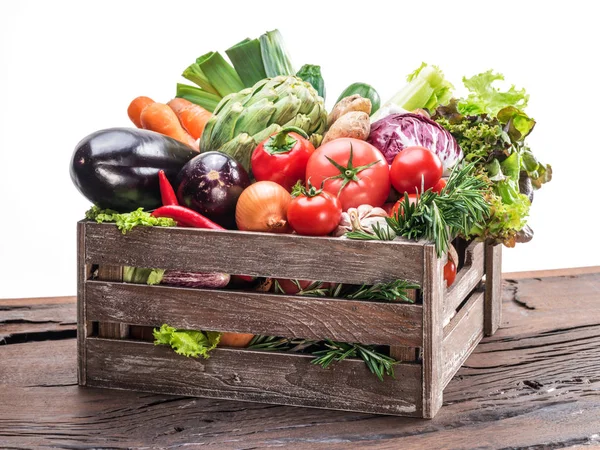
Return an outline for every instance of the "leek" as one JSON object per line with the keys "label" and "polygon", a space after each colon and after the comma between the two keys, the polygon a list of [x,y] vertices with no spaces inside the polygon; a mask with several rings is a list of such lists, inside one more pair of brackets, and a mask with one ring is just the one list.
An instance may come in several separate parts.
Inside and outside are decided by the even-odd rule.
{"label": "leek", "polygon": [[197,87],[178,83],[176,91],[176,97],[185,99],[200,106],[209,111],[213,112],[221,100],[220,96],[205,91]]}
{"label": "leek", "polygon": [[260,43],[262,59],[267,77],[274,77],[280,75],[295,75],[295,72],[281,34],[278,30],[273,30],[260,36]]}
{"label": "leek", "polygon": [[198,64],[194,63],[184,70],[182,74],[183,77],[196,84],[205,91],[218,95],[217,91],[211,83]]}
{"label": "leek", "polygon": [[197,58],[196,62],[202,71],[221,97],[243,90],[244,86],[240,78],[232,66],[226,62],[219,52],[209,52]]}
{"label": "leek", "polygon": [[395,111],[400,110],[412,111],[416,109],[425,108],[433,110],[439,106],[447,103],[451,98],[453,86],[445,79],[443,73],[438,67],[429,65],[423,63],[418,69],[407,77],[408,84],[383,105],[379,111],[371,116],[372,122],[380,119]]}
{"label": "leek", "polygon": [[261,54],[261,46],[258,39],[249,39],[247,38],[242,41],[227,49],[226,53],[243,83],[245,87],[251,87],[257,82],[267,77]]}

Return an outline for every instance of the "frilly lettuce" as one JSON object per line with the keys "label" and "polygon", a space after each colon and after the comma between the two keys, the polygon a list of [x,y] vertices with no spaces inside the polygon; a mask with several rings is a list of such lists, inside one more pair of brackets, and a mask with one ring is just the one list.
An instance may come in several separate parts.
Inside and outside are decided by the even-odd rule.
{"label": "frilly lettuce", "polygon": [[169,345],[174,349],[176,353],[188,357],[195,357],[202,356],[205,358],[209,358],[209,352],[217,347],[222,333],[209,331],[179,330],[169,326],[167,324],[163,324],[160,329],[154,329],[153,333],[155,340],[155,345]]}

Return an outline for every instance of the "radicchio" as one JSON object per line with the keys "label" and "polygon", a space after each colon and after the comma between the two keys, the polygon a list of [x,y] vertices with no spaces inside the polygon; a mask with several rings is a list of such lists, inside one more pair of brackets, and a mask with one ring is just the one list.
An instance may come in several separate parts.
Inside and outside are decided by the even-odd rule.
{"label": "radicchio", "polygon": [[410,113],[401,113],[387,116],[373,123],[368,141],[382,152],[388,163],[391,164],[396,155],[405,148],[412,146],[422,146],[436,153],[442,162],[445,171],[453,166],[463,158],[463,153],[453,136],[445,129],[435,122],[421,115]]}

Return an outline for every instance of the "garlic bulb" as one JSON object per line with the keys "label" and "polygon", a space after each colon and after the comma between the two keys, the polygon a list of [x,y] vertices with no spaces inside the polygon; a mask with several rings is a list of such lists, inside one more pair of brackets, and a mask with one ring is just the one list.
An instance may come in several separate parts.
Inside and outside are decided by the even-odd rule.
{"label": "garlic bulb", "polygon": [[[355,231],[363,231],[373,235],[372,226],[379,223],[379,226],[389,228],[386,221],[387,213],[381,208],[365,204],[357,207],[359,208],[349,208],[348,211],[342,213],[341,219],[337,229],[334,231],[333,235],[337,237],[344,236],[346,232]],[[394,232],[390,229],[392,233]]]}

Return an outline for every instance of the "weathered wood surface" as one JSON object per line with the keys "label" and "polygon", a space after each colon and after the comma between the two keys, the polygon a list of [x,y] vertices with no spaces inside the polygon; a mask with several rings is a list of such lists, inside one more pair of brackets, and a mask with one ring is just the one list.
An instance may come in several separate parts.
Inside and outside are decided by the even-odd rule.
{"label": "weathered wood surface", "polygon": [[[341,299],[306,297],[255,292],[231,291],[99,282],[87,282],[86,292],[88,320],[126,323],[138,325],[157,326],[165,322],[177,328],[250,333],[323,340],[327,338],[345,342],[359,342],[367,344],[397,344],[417,347],[422,345],[422,307],[418,305],[353,301]],[[323,317],[336,317],[340,320],[324,322]]]}
{"label": "weathered wood surface", "polygon": [[[171,448],[206,446],[213,448],[294,448],[461,449],[590,448],[600,446],[600,317],[597,313],[600,288],[600,269],[593,273],[536,279],[537,274],[519,275],[520,280],[504,282],[503,325],[493,337],[485,338],[446,388],[443,407],[434,420],[403,418],[242,402],[202,399],[78,387],[76,383],[76,348],[74,339],[0,345],[0,448],[124,448],[128,447]],[[23,320],[15,333],[21,336],[38,329],[39,325]],[[47,328],[50,334],[53,326],[49,321]],[[64,325],[73,332],[75,325]],[[72,302],[72,318],[76,310]],[[0,309],[0,318],[7,312]],[[52,321],[61,320],[62,313]]]}
{"label": "weathered wood surface", "polygon": [[483,277],[484,271],[484,243],[473,241],[465,251],[465,264],[457,274],[455,281],[446,291],[444,301],[444,326],[449,322],[456,312],[456,310],[470,292],[476,287]]}
{"label": "weathered wood surface", "polygon": [[295,279],[317,280],[355,284],[372,284],[404,278],[421,284],[423,274],[423,243],[405,240],[387,242],[351,240],[322,237],[315,253],[314,237],[260,233],[234,232],[181,228],[139,227],[124,235],[113,225],[83,222],[86,232],[86,245],[85,262],[95,264],[122,265],[207,272],[216,272]]}
{"label": "weathered wood surface", "polygon": [[502,311],[501,304],[494,300],[501,296],[502,286],[502,275],[501,271],[502,263],[502,244],[493,245],[486,242],[485,247],[485,265],[486,281],[485,285],[484,332],[486,336],[490,336],[494,334],[500,325],[502,320]]}
{"label": "weathered wood surface", "polygon": [[207,360],[178,357],[171,349],[150,343],[89,338],[88,343],[88,385],[93,386],[216,398],[228,398],[288,405],[301,404],[314,407],[408,415],[421,415],[421,366],[417,364],[400,364],[395,367],[396,378],[383,383],[371,374],[361,360],[344,361],[325,370],[319,366],[311,364],[312,356],[293,354],[285,355],[254,351],[222,348],[215,350]]}

